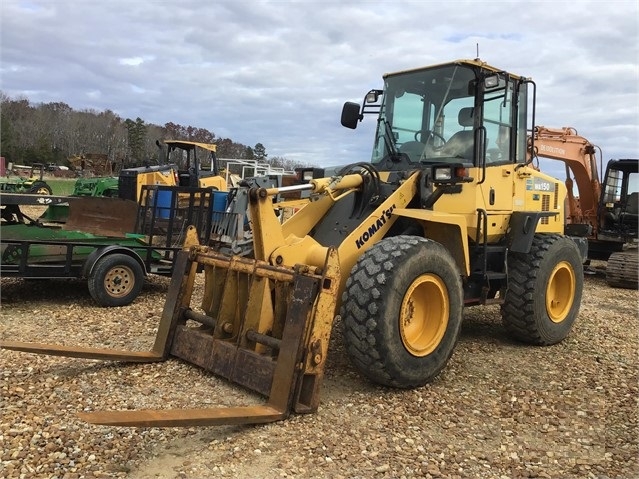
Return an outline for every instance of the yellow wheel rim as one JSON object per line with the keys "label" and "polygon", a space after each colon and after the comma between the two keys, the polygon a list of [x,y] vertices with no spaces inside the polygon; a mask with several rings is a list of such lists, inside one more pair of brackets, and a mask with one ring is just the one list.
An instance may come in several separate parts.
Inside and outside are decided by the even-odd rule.
{"label": "yellow wheel rim", "polygon": [[550,275],[546,289],[546,310],[551,320],[556,323],[562,322],[568,315],[572,306],[576,289],[576,282],[574,270],[567,261],[563,261],[557,264]]}
{"label": "yellow wheel rim", "polygon": [[135,284],[135,276],[131,268],[123,266],[118,266],[109,270],[104,279],[104,287],[111,297],[123,297],[131,292]]}
{"label": "yellow wheel rim", "polygon": [[423,357],[433,352],[440,343],[446,331],[449,317],[449,300],[446,286],[440,277],[431,274],[424,274],[412,282],[405,295],[400,309],[400,332],[402,341],[407,350],[414,356]]}
{"label": "yellow wheel rim", "polygon": [[46,187],[41,187],[36,190],[36,194],[41,195],[48,195],[49,193],[49,192]]}

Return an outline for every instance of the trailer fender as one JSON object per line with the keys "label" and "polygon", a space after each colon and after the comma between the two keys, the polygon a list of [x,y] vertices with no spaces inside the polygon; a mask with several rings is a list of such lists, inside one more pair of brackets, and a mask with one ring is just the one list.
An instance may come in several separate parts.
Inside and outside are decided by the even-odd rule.
{"label": "trailer fender", "polygon": [[97,262],[104,257],[111,254],[124,254],[133,258],[139,263],[145,276],[147,276],[148,272],[145,264],[141,257],[134,251],[129,248],[117,245],[110,245],[105,247],[95,249],[88,257],[83,265],[82,274],[82,278],[89,278]]}

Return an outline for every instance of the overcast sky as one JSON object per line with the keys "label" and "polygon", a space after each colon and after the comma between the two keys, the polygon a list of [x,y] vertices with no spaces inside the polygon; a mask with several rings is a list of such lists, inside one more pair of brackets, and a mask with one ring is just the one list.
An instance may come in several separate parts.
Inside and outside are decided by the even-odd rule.
{"label": "overcast sky", "polygon": [[477,43],[481,59],[495,66],[533,79],[537,85],[537,124],[552,127],[571,126],[603,149],[604,160],[639,155],[639,2],[635,0],[521,2],[339,1],[76,0],[1,0],[1,90],[11,97],[26,96],[32,103],[62,101],[77,109],[112,110],[124,118],[140,117],[147,122],[161,125],[171,122],[200,127],[250,146],[262,142],[268,154],[315,165],[335,165],[369,160],[373,139],[374,119],[369,117],[354,132],[339,125],[343,101],[361,101],[366,90],[382,87],[381,75],[387,72],[476,56]]}

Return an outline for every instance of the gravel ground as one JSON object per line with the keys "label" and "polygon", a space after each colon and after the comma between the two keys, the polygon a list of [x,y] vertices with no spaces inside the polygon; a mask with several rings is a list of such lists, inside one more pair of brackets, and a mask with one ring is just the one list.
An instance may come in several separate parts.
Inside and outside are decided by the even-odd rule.
{"label": "gravel ground", "polygon": [[[124,428],[87,425],[76,417],[76,412],[103,409],[176,408],[250,404],[263,400],[199,369],[174,359],[159,364],[132,365],[33,355],[0,349],[0,478],[182,478],[213,477],[266,478],[298,477],[337,478],[526,478],[639,478],[638,404],[639,348],[638,292],[608,288],[602,276],[587,276],[580,315],[570,336],[559,345],[544,348],[521,345],[510,340],[501,327],[498,306],[467,308],[461,337],[449,365],[433,384],[414,390],[400,391],[377,387],[359,376],[349,363],[341,344],[340,324],[334,330],[320,408],[317,414],[292,416],[289,420],[262,426],[183,428]],[[135,304],[114,310],[95,307],[84,283],[73,281],[28,281],[1,279],[0,337],[4,339],[143,350],[151,346],[168,286],[166,278],[152,278]]]}

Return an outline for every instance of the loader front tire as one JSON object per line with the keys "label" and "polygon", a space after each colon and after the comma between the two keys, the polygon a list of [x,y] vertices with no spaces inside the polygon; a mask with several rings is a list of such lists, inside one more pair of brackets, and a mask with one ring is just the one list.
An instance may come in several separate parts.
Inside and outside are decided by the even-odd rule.
{"label": "loader front tire", "polygon": [[347,281],[340,312],[344,327],[344,339],[347,352],[357,369],[372,381],[382,385],[403,388],[411,388],[423,385],[434,379],[444,367],[451,356],[459,334],[463,310],[463,292],[460,274],[452,257],[441,244],[416,236],[397,236],[381,240],[361,256],[353,268]]}
{"label": "loader front tire", "polygon": [[133,258],[125,254],[109,254],[99,259],[92,269],[88,279],[89,292],[93,298],[100,306],[109,307],[115,307],[128,305],[138,296],[142,288],[144,280],[144,272],[139,263]]}
{"label": "loader front tire", "polygon": [[529,253],[510,253],[508,257],[508,288],[501,309],[502,321],[507,331],[514,339],[536,345],[551,345],[562,341],[569,333],[578,314],[583,290],[583,266],[578,248],[572,240],[560,235],[536,234]]}

